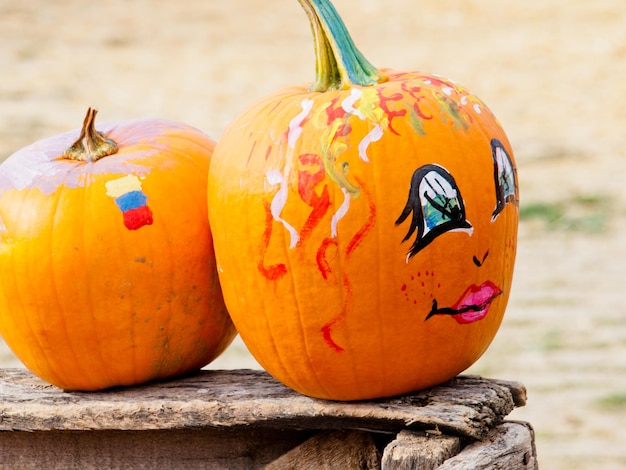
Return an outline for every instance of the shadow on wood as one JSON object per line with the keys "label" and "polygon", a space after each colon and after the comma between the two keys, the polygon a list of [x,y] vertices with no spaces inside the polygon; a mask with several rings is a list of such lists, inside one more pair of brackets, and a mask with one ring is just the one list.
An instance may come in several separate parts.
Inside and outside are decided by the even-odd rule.
{"label": "shadow on wood", "polygon": [[380,456],[371,433],[363,431],[356,431],[340,430],[320,433],[277,459],[270,464],[264,467],[264,470],[334,470],[338,469],[375,470],[380,468]]}

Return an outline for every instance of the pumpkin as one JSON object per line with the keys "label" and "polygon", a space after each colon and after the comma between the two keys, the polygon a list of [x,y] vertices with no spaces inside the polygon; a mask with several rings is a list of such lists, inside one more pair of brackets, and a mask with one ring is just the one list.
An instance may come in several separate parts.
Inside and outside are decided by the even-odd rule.
{"label": "pumpkin", "polygon": [[217,276],[206,201],[207,172],[215,142],[196,129],[166,120],[148,119],[102,124],[100,133],[94,128],[95,110],[90,108],[77,141],[77,130],[45,139],[16,152],[0,165],[0,334],[18,358],[36,375],[61,388],[71,390],[96,390],[116,386],[133,385],[186,373],[200,368],[218,356],[234,338],[235,330],[225,308]]}
{"label": "pumpkin", "polygon": [[314,84],[285,88],[249,107],[230,125],[216,146],[209,173],[208,200],[219,274],[226,304],[240,335],[254,357],[271,375],[295,390],[313,397],[340,400],[370,399],[407,393],[442,383],[469,367],[483,354],[499,329],[511,288],[516,248],[519,198],[516,167],[510,143],[494,115],[478,97],[453,81],[427,73],[377,69],[357,50],[334,7],[326,0],[299,0],[309,17],[315,40],[317,75]]}

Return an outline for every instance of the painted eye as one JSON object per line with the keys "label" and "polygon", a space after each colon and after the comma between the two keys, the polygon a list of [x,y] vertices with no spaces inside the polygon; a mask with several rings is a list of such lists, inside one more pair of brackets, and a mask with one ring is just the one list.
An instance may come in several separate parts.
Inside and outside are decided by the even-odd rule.
{"label": "painted eye", "polygon": [[449,231],[466,231],[471,233],[472,226],[466,219],[465,208],[460,192],[452,175],[444,168],[438,165],[431,164],[420,167],[413,173],[407,202],[401,215],[396,221],[396,225],[400,225],[412,214],[409,230],[402,241],[406,241],[417,231],[416,238],[407,255],[407,261],[430,243],[438,236]]}
{"label": "painted eye", "polygon": [[500,141],[492,138],[491,143],[492,155],[494,163],[494,175],[496,191],[496,207],[492,214],[492,221],[494,221],[503,210],[507,203],[512,203],[517,207],[519,203],[518,190],[516,178],[516,171],[511,158]]}

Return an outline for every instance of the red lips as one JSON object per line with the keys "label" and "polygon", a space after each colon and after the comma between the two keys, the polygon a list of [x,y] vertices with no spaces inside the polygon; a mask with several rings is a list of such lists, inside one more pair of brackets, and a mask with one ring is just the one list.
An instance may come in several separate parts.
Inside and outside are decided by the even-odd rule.
{"label": "red lips", "polygon": [[452,305],[452,309],[460,312],[451,316],[460,324],[472,323],[483,319],[487,314],[492,301],[503,292],[502,290],[491,281],[487,281],[479,286],[472,285],[464,292],[456,303]]}

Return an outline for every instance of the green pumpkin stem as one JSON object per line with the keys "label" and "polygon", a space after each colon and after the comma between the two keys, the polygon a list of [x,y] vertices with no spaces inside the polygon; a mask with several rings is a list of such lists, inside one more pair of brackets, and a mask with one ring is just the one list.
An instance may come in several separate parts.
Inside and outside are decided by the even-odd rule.
{"label": "green pumpkin stem", "polygon": [[87,162],[94,162],[104,157],[114,154],[118,151],[118,146],[113,140],[106,137],[103,133],[99,132],[95,129],[95,117],[97,113],[97,109],[89,107],[86,114],[80,134],[77,140],[62,154],[61,158]]}
{"label": "green pumpkin stem", "polygon": [[310,90],[321,92],[329,90],[347,89],[353,86],[368,86],[383,82],[388,79],[366,59],[356,47],[338,13],[329,0],[298,0],[309,17],[314,38],[316,61],[316,79]]}

